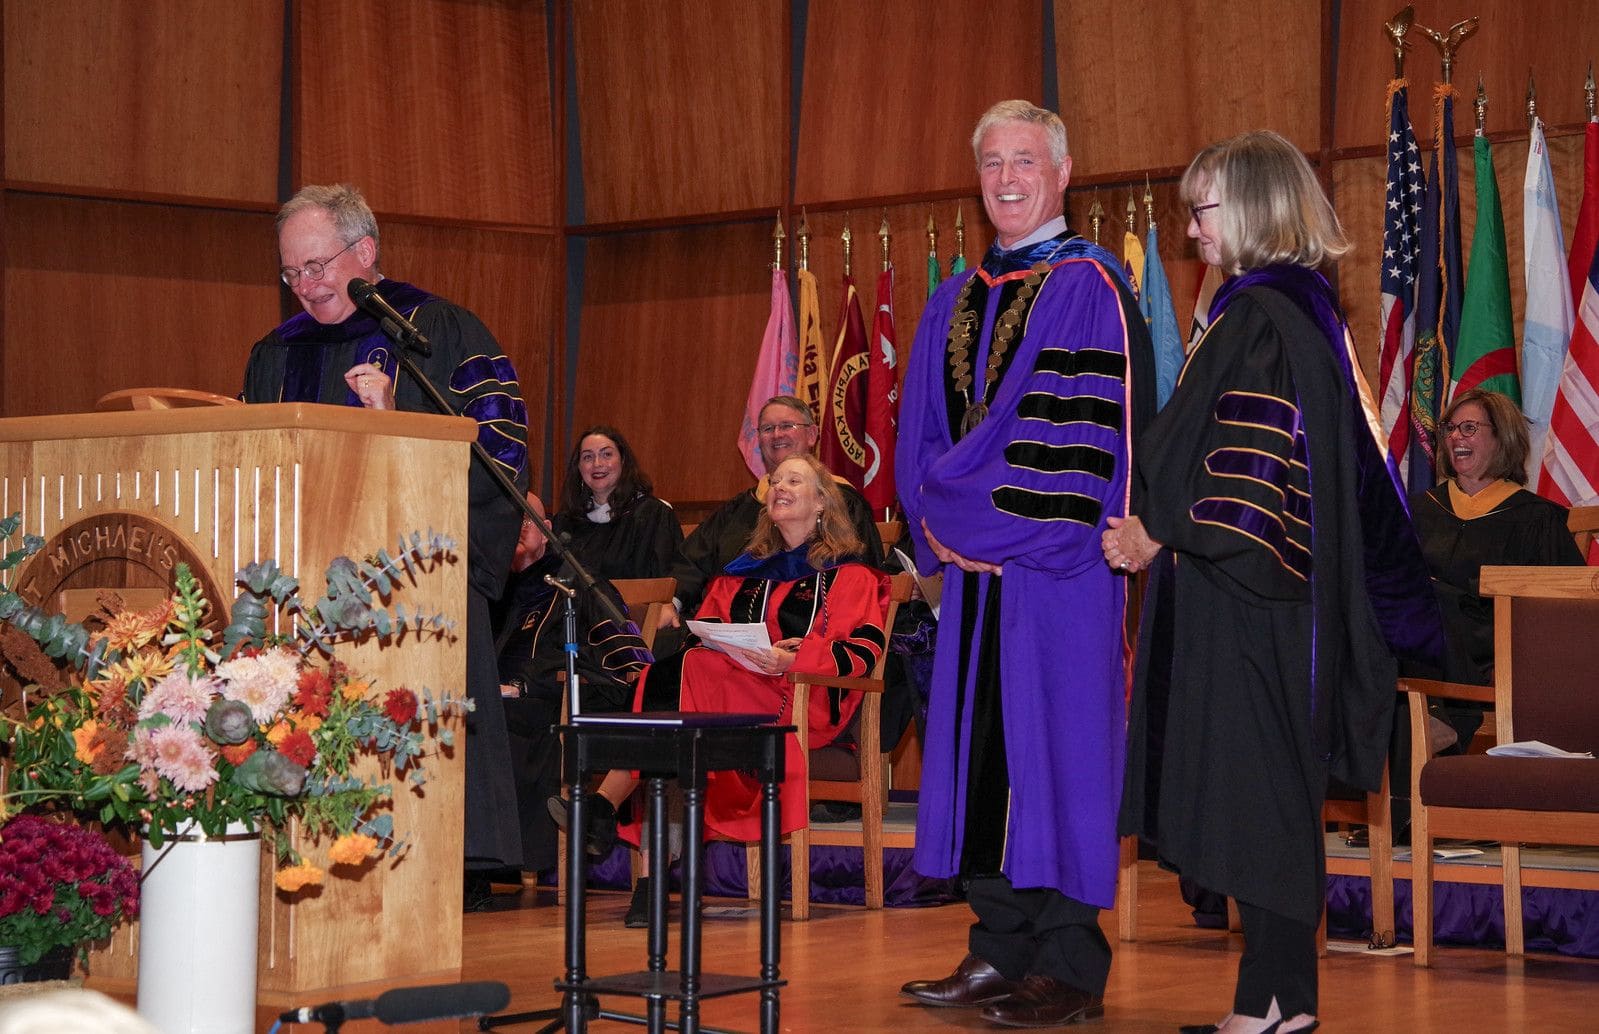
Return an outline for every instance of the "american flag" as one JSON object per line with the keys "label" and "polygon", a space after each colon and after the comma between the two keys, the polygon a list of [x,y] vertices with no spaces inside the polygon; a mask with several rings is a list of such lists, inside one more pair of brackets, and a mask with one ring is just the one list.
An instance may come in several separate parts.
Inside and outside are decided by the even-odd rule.
{"label": "american flag", "polygon": [[1565,360],[1546,443],[1537,490],[1538,494],[1566,505],[1592,505],[1599,502],[1599,252],[1594,254],[1578,308],[1576,325]]}
{"label": "american flag", "polygon": [[1419,149],[1408,113],[1407,83],[1400,79],[1390,86],[1387,186],[1385,197],[1383,255],[1381,278],[1381,313],[1384,333],[1380,357],[1381,411],[1383,427],[1388,436],[1389,452],[1400,464],[1403,476],[1408,461],[1410,426],[1411,375],[1415,336],[1415,287],[1419,263],[1420,227],[1424,182]]}

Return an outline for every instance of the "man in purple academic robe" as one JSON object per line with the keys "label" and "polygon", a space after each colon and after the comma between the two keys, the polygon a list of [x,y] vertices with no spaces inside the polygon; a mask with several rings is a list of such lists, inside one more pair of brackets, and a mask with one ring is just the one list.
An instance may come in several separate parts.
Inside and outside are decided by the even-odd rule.
{"label": "man in purple academic robe", "polygon": [[902,993],[927,1005],[981,1007],[984,1019],[1007,1026],[1056,1026],[1100,1016],[1111,950],[1098,925],[1098,909],[1113,905],[1118,854],[1115,826],[1125,751],[1124,611],[1127,579],[1105,567],[1099,542],[1106,517],[1126,514],[1132,438],[1154,410],[1154,366],[1149,334],[1113,255],[1067,230],[1063,197],[1071,169],[1064,127],[1057,115],[1023,101],[1004,101],[985,112],[972,136],[984,203],[998,236],[977,270],[946,281],[928,302],[918,329],[905,380],[896,457],[898,488],[923,571],[945,573],[920,799],[915,865],[926,876],[962,878],[975,916],[965,959],[944,979],[910,982]]}

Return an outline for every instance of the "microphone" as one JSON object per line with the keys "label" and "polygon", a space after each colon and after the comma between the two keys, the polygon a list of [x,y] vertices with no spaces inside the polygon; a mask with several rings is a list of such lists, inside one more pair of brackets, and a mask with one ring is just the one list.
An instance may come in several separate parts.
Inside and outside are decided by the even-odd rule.
{"label": "microphone", "polygon": [[278,1016],[281,1023],[338,1025],[350,1020],[373,1018],[386,1025],[395,1025],[479,1016],[496,1012],[509,1005],[510,993],[504,982],[488,981],[392,989],[372,999],[331,1002],[289,1011]]}
{"label": "microphone", "polygon": [[397,340],[426,356],[432,355],[431,344],[415,325],[391,306],[377,291],[375,285],[357,276],[349,280],[347,287],[348,296],[359,307],[378,318],[384,330]]}
{"label": "microphone", "polygon": [[504,983],[496,981],[484,981],[395,989],[384,993],[376,999],[375,1016],[380,1022],[391,1025],[480,1016],[504,1009],[510,1002],[510,991]]}

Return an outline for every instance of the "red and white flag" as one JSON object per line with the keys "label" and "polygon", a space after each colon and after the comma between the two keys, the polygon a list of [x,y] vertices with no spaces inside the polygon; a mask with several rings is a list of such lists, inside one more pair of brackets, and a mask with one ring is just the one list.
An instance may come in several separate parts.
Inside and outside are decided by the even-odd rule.
{"label": "red and white flag", "polygon": [[1565,359],[1544,448],[1537,486],[1538,494],[1567,506],[1599,504],[1599,252],[1590,263],[1577,314],[1577,321]]}
{"label": "red and white flag", "polygon": [[895,496],[894,475],[894,454],[897,414],[897,355],[892,301],[894,269],[890,266],[879,275],[876,292],[876,306],[869,359],[865,444],[867,453],[862,492],[875,515],[893,508]]}
{"label": "red and white flag", "polygon": [[739,436],[739,448],[752,474],[758,479],[767,473],[759,451],[757,431],[761,410],[767,400],[777,395],[794,395],[799,365],[795,323],[786,274],[779,266],[772,269],[771,307],[747,401]]}

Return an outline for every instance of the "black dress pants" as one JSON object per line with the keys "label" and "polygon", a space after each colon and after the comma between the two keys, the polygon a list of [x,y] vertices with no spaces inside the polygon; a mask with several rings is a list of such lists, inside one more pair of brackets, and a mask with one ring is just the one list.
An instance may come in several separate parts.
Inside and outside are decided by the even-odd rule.
{"label": "black dress pants", "polygon": [[1286,1019],[1303,1013],[1313,1015],[1317,1012],[1318,959],[1316,945],[1316,928],[1240,900],[1238,906],[1245,941],[1232,1010],[1237,1014],[1264,1018],[1269,1012],[1271,1000],[1275,997],[1282,1017]]}
{"label": "black dress pants", "polygon": [[1007,979],[1018,980],[1029,974],[1042,974],[1097,996],[1103,994],[1111,963],[1111,948],[1098,924],[1099,908],[1071,898],[1052,888],[1015,889],[1003,875],[986,875],[971,879],[968,901],[977,917],[969,932],[969,951],[989,963]]}

